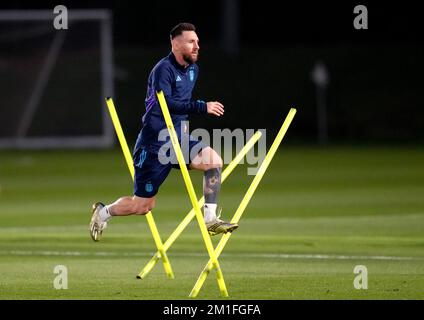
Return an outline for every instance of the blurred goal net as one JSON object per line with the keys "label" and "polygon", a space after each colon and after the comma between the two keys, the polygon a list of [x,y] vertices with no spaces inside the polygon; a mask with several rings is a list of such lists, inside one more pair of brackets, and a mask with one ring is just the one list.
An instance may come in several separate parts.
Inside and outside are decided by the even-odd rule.
{"label": "blurred goal net", "polygon": [[110,12],[106,10],[68,10],[68,29],[55,30],[53,22],[55,16],[52,10],[0,11],[0,148],[104,148],[112,146],[114,142],[114,132],[103,98],[114,95],[113,72],[112,21]]}

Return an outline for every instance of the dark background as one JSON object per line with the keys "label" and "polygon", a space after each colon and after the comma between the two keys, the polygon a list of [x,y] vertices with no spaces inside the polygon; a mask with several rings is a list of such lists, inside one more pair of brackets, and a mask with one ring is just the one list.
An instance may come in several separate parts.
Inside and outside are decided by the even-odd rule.
{"label": "dark background", "polygon": [[[129,137],[135,138],[140,128],[140,122],[144,109],[143,101],[146,93],[146,80],[151,69],[157,61],[170,51],[168,31],[179,22],[187,21],[196,24],[201,46],[199,63],[200,75],[193,97],[205,100],[219,100],[227,107],[223,119],[194,116],[190,127],[223,128],[266,128],[272,135],[278,129],[290,107],[297,107],[298,113],[292,127],[292,142],[318,143],[316,87],[311,79],[311,71],[317,61],[324,63],[329,73],[329,84],[326,90],[329,144],[357,143],[402,144],[421,144],[423,140],[424,99],[422,94],[424,66],[424,55],[421,10],[417,4],[402,2],[397,4],[356,1],[338,3],[321,1],[317,3],[302,1],[237,1],[236,30],[229,30],[225,22],[224,1],[152,1],[148,2],[122,1],[107,2],[96,1],[48,2],[13,1],[0,4],[1,9],[52,9],[59,4],[66,5],[69,11],[75,8],[109,8],[113,14],[114,58],[116,71],[115,88],[115,101],[120,109],[120,115]],[[368,7],[368,30],[356,30],[353,26],[354,16],[353,9],[358,3]],[[238,45],[230,49],[226,35],[235,31]]]}

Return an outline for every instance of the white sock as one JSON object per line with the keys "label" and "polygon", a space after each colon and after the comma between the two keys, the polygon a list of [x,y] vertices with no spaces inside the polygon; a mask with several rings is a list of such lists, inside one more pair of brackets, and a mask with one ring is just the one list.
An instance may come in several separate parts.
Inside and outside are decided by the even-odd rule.
{"label": "white sock", "polygon": [[204,217],[205,223],[207,223],[212,221],[216,219],[216,214],[217,204],[209,203],[205,203],[204,208]]}
{"label": "white sock", "polygon": [[99,212],[99,215],[102,221],[102,222],[106,222],[110,220],[112,217],[113,216],[109,213],[109,209],[110,205],[106,205],[106,206],[102,208]]}

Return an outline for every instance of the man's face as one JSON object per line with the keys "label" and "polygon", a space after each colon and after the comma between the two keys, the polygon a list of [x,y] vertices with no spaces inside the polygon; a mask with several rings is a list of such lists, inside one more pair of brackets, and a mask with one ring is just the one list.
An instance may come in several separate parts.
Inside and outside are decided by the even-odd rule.
{"label": "man's face", "polygon": [[200,50],[199,44],[199,40],[196,33],[193,31],[183,31],[183,33],[175,38],[174,38],[176,50],[180,53],[186,63],[194,63],[198,60],[199,48]]}

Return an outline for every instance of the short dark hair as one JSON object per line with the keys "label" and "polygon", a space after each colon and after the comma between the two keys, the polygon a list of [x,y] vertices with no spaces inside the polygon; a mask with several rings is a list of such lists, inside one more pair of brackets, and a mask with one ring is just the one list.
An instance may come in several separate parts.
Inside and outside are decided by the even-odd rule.
{"label": "short dark hair", "polygon": [[184,32],[182,31],[196,31],[196,29],[194,25],[190,23],[184,22],[185,23],[180,23],[173,28],[172,29],[170,32],[170,36],[171,40],[180,35]]}

